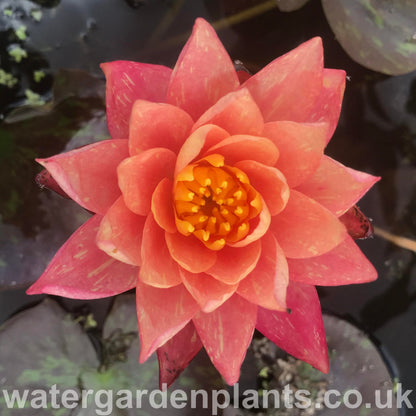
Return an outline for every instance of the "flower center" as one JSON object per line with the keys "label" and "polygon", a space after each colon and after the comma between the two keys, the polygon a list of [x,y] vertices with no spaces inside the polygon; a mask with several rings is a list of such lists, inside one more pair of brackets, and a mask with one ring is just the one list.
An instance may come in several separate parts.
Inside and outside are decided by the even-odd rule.
{"label": "flower center", "polygon": [[236,242],[242,239],[249,233],[250,227],[249,221],[258,216],[262,209],[262,202],[260,194],[252,187],[246,174],[238,168],[225,165],[223,155],[213,154],[187,166],[177,175],[174,190],[174,199],[176,224],[179,232],[185,235],[192,234],[205,244],[205,246],[213,250],[220,250],[228,243]]}

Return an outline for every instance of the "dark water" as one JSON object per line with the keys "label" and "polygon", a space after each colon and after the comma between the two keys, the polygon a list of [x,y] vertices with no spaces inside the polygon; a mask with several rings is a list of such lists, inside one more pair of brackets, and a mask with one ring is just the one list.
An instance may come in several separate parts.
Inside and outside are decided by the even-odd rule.
{"label": "dark water", "polygon": [[[23,289],[40,274],[58,247],[87,216],[80,208],[61,198],[39,190],[32,179],[39,170],[32,159],[50,155],[106,135],[101,82],[87,88],[82,73],[58,74],[59,68],[84,70],[103,79],[99,69],[99,62],[123,59],[173,65],[196,17],[201,16],[212,22],[229,17],[264,2],[251,0],[183,0],[70,0],[40,1],[1,0],[0,5],[0,45],[1,67],[19,80],[12,89],[0,85],[0,114],[10,122],[0,123],[0,214],[0,282],[15,285],[0,293],[0,321],[4,320],[18,310],[37,299],[25,295]],[[390,77],[367,70],[354,62],[342,51],[325,19],[318,0],[312,1],[300,11],[284,14],[274,8],[233,25],[226,24],[218,33],[232,58],[241,60],[253,73],[276,57],[313,36],[321,36],[324,42],[326,67],[345,69],[350,77],[347,87],[339,126],[326,152],[348,166],[384,177],[360,203],[360,208],[373,219],[376,226],[401,236],[416,240],[416,73],[395,77]],[[323,310],[345,317],[370,333],[379,344],[394,372],[407,389],[416,388],[416,254],[377,237],[359,244],[379,271],[379,279],[372,284],[320,289]],[[29,118],[26,113],[11,118],[11,110],[25,101],[25,89],[31,90],[47,100],[52,96],[51,87],[54,79],[73,86],[74,93],[61,88],[55,106],[47,113]],[[29,55],[18,64],[7,52],[10,45],[20,45]],[[27,39],[22,40],[16,37],[13,29],[26,25]],[[45,76],[39,83],[33,80],[33,71],[45,72]],[[31,15],[33,10],[42,11],[39,23]],[[11,8],[13,16],[5,16],[2,10]],[[66,307],[79,304],[67,302]],[[416,414],[410,409],[405,415]]]}

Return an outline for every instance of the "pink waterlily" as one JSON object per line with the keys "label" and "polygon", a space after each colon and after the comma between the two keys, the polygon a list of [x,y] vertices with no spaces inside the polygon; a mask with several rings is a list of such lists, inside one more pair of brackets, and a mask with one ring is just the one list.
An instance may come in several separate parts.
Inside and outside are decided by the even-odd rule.
{"label": "pink waterlily", "polygon": [[157,351],[160,367],[160,381],[170,384],[203,346],[227,384],[235,384],[255,327],[280,347],[324,372],[328,372],[328,356],[319,300],[314,285],[339,285],[374,281],[377,273],[350,236],[345,218],[378,178],[346,167],[325,155],[324,150],[334,131],[339,117],[345,84],[345,71],[324,68],[321,38],[314,38],[274,61],[253,76],[238,76],[231,60],[211,26],[202,19],[197,19],[194,29],[173,70],[163,66],[121,61],[102,64],[107,81],[107,118],[111,139],[39,161],[66,194],[94,215],[69,238],[28,293],[46,293],[80,299],[92,299],[115,295],[136,287],[138,324],[141,343],[140,362],[144,361]]}

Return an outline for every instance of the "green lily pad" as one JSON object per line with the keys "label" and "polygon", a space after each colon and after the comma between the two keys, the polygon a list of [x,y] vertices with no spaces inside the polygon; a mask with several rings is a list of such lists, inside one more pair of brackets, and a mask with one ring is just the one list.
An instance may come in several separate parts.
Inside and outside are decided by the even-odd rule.
{"label": "green lily pad", "polygon": [[340,0],[322,0],[324,11],[330,25],[340,43],[344,49],[353,60],[370,69],[390,75],[396,75],[408,73],[416,69],[416,28],[414,23],[416,19],[416,3],[412,0],[379,0],[375,1],[365,0],[348,1]]}
{"label": "green lily pad", "polygon": [[276,0],[279,10],[285,12],[290,12],[295,11],[299,9],[305,5],[309,0]]}
{"label": "green lily pad", "polygon": [[[1,416],[11,416],[18,415],[31,416],[39,413],[39,409],[34,409],[34,404],[42,405],[42,395],[39,391],[48,392],[54,384],[58,390],[71,389],[79,393],[80,389],[79,378],[81,371],[87,368],[97,368],[98,360],[93,347],[88,338],[81,329],[54,301],[47,299],[40,304],[15,316],[3,325],[0,329],[1,348],[0,353],[0,385],[2,392],[0,399]],[[10,408],[6,401],[15,391],[19,391],[23,399],[25,388],[28,393],[25,409]],[[61,416],[70,415],[72,410],[63,408],[57,409],[50,408],[41,410],[43,416]],[[9,393],[6,398],[5,390]]]}

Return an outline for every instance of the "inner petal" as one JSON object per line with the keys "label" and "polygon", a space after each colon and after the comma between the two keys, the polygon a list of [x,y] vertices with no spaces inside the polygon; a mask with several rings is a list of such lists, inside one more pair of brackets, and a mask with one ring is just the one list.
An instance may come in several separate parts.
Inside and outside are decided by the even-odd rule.
{"label": "inner petal", "polygon": [[249,234],[251,225],[250,221],[258,216],[264,207],[261,196],[251,184],[247,175],[242,170],[224,164],[224,157],[218,154],[212,154],[186,167],[177,175],[174,188],[175,221],[178,231],[184,235],[192,234],[197,238],[208,248],[212,250],[220,250],[228,243],[234,243],[240,241]]}

